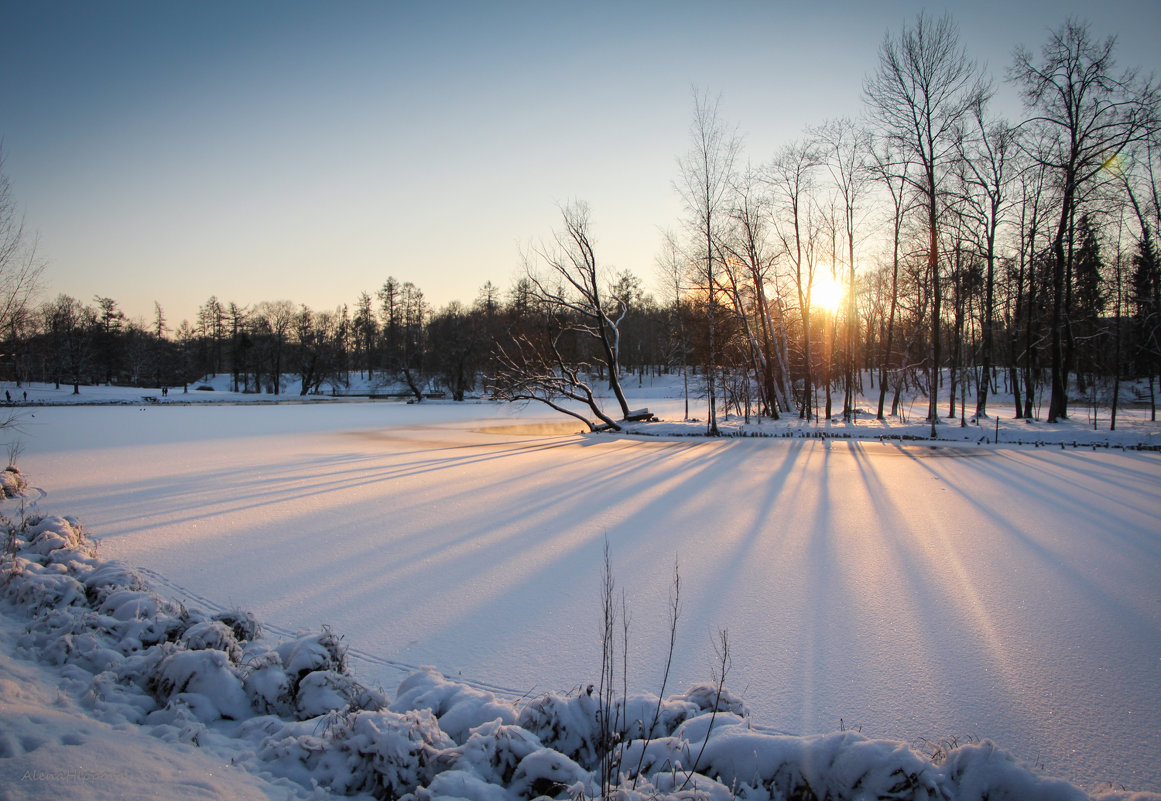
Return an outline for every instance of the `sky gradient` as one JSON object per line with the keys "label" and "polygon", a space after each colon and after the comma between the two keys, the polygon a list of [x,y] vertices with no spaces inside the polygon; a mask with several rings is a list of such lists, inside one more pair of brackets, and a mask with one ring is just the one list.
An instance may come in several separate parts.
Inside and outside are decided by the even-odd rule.
{"label": "sky gradient", "polygon": [[951,9],[969,53],[1001,80],[1017,43],[1036,49],[1069,14],[1090,21],[1097,36],[1118,35],[1118,63],[1157,73],[1161,1],[1115,0],[1094,4],[1069,0],[977,2],[961,10],[948,3],[730,2],[721,3],[395,2],[35,2],[0,0],[0,136],[14,195],[47,263],[43,296],[113,297],[131,317],[151,318],[157,300],[173,328],[212,295],[244,305],[281,298],[327,310],[376,290],[388,275],[417,284],[436,307],[455,299],[470,303],[487,280],[506,290],[519,274],[522,248],[551,234],[561,204],[577,198],[590,204],[599,260],[652,282],[662,231],[679,225],[682,204],[674,188],[678,158],[688,149],[693,85],[720,95],[720,116],[744,137],[746,159],[762,163],[811,124],[862,113],[862,78],[875,69],[882,36],[911,22],[922,7],[935,16]]}

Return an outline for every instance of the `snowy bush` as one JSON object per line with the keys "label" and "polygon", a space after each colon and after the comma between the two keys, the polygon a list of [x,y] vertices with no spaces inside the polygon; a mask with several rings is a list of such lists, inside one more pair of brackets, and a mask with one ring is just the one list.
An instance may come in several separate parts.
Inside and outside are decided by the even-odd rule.
{"label": "snowy bush", "polygon": [[203,620],[195,623],[187,628],[180,636],[179,642],[184,647],[190,650],[216,650],[226,653],[231,662],[237,663],[241,659],[242,649],[234,635],[233,630],[223,623],[215,620]]}
{"label": "snowy bush", "polygon": [[53,516],[33,521],[19,537],[25,541],[20,547],[28,555],[46,555],[56,549],[70,549],[90,556],[93,551],[92,546],[86,540],[83,529],[74,519],[62,517]]}
{"label": "snowy bush", "polygon": [[181,696],[198,696],[185,702],[197,711],[197,717],[206,722],[221,718],[237,720],[250,716],[250,705],[240,678],[233,669],[229,656],[225,652],[216,650],[175,650],[162,660],[148,680],[147,685],[159,702],[166,703]]}
{"label": "snowy bush", "polygon": [[11,600],[33,613],[52,610],[63,607],[84,605],[86,601],[84,586],[74,577],[50,565],[48,566],[21,558],[17,558],[12,571],[7,578],[8,595]]}
{"label": "snowy bush", "polygon": [[287,672],[301,676],[316,670],[332,670],[343,673],[346,668],[346,652],[340,638],[324,626],[322,632],[316,633],[309,632],[301,633],[294,639],[277,645],[277,651]]}
{"label": "snowy bush", "polygon": [[518,796],[529,799],[541,796],[577,798],[594,795],[596,790],[592,785],[592,775],[563,754],[547,748],[543,748],[530,754],[521,761],[513,777],[510,790]]}
{"label": "snowy bush", "polygon": [[805,737],[773,736],[750,731],[741,726],[733,725],[716,730],[707,742],[699,771],[728,786],[743,786],[779,797],[854,798],[858,797],[932,799],[941,798],[937,774],[930,762],[922,759],[905,745],[892,742],[870,740],[855,732]]}
{"label": "snowy bush", "polygon": [[1011,756],[988,741],[958,747],[949,752],[940,772],[948,785],[956,789],[953,797],[961,801],[1085,801],[1086,794],[1065,782],[1037,776],[1015,762]]}
{"label": "snowy bush", "polygon": [[103,561],[89,572],[84,581],[90,602],[96,605],[104,601],[105,597],[113,591],[121,589],[132,590],[145,590],[145,583],[137,573],[127,566],[117,560]]}
{"label": "snowy bush", "polygon": [[344,711],[375,710],[383,707],[385,699],[364,687],[351,676],[332,670],[317,670],[306,674],[298,684],[295,702],[295,708],[300,719],[305,720],[325,715],[333,711]]}
{"label": "snowy bush", "polygon": [[451,764],[496,785],[509,786],[517,768],[524,758],[534,752],[542,749],[543,745],[535,735],[520,726],[504,724],[496,719],[472,729],[465,743],[449,752]]}
{"label": "snowy bush", "polygon": [[519,725],[531,732],[547,747],[556,750],[579,763],[595,767],[601,756],[599,722],[600,700],[591,693],[583,693],[568,697],[550,694],[533,699],[521,710],[517,721]]}
{"label": "snowy bush", "polygon": [[295,713],[295,698],[289,677],[284,669],[277,653],[269,652],[257,656],[247,663],[243,675],[243,687],[256,711],[262,714],[268,714],[283,717],[292,717]]}
{"label": "snowy bush", "polygon": [[7,498],[15,498],[22,494],[24,490],[27,486],[27,482],[17,467],[13,465],[12,464],[0,471],[0,497]]}
{"label": "snowy bush", "polygon": [[222,623],[230,628],[236,641],[245,642],[259,639],[262,632],[262,627],[251,612],[239,610],[231,610],[215,614],[212,619]]}
{"label": "snowy bush", "polygon": [[392,711],[401,712],[413,710],[428,709],[436,716],[442,729],[457,743],[463,744],[473,728],[496,720],[504,724],[514,724],[517,716],[512,705],[498,702],[494,694],[449,681],[432,668],[424,668],[404,679],[397,688],[396,700],[389,707]]}

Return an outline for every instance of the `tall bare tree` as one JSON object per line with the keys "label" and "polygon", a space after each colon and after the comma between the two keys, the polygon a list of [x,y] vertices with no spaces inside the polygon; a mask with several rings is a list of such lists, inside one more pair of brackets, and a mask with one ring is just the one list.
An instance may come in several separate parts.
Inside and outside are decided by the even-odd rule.
{"label": "tall bare tree", "polygon": [[909,210],[907,191],[908,181],[907,172],[909,165],[889,138],[881,138],[877,141],[872,140],[868,147],[869,157],[869,169],[876,181],[882,183],[890,200],[891,223],[891,273],[887,312],[882,327],[882,360],[880,364],[880,386],[877,407],[877,419],[885,419],[884,409],[888,375],[892,363],[899,295],[899,286],[902,236],[904,223]]}
{"label": "tall bare tree", "polygon": [[784,256],[790,261],[802,325],[803,383],[800,416],[808,420],[813,417],[812,395],[814,391],[812,357],[812,333],[811,301],[817,263],[816,250],[819,233],[812,211],[813,173],[820,163],[818,153],[810,142],[804,141],[786,145],[775,157],[766,170],[766,179],[771,187],[775,203],[774,228]]}
{"label": "tall bare tree", "polygon": [[775,419],[793,408],[785,325],[780,298],[769,299],[767,287],[771,280],[776,254],[769,244],[770,198],[762,190],[762,182],[757,171],[748,169],[736,182],[729,212],[730,227],[722,242],[725,289],[742,326],[760,383],[767,414]]}
{"label": "tall bare tree", "polygon": [[700,243],[696,283],[705,290],[707,301],[708,352],[707,375],[708,401],[707,433],[714,437],[720,434],[717,421],[715,384],[717,371],[716,314],[716,285],[720,258],[716,244],[726,219],[731,180],[741,143],[736,133],[726,129],[719,117],[719,100],[695,89],[693,118],[690,129],[690,150],[680,162],[680,177],[677,187],[686,207],[688,227]]}
{"label": "tall bare tree", "polygon": [[872,115],[885,135],[896,141],[917,169],[907,176],[925,211],[928,280],[931,286],[931,335],[930,384],[928,417],[934,438],[938,420],[937,397],[940,363],[941,294],[939,260],[939,215],[945,169],[955,155],[959,127],[983,89],[977,68],[968,58],[951,17],[946,15],[934,21],[921,11],[912,27],[906,28],[897,36],[888,33],[881,44],[879,69],[865,81],[864,94]]}
{"label": "tall bare tree", "polygon": [[982,94],[970,111],[971,125],[961,137],[960,156],[957,172],[963,195],[962,212],[972,219],[971,229],[977,233],[977,248],[984,261],[984,295],[981,311],[980,376],[975,413],[977,420],[986,414],[994,356],[995,269],[997,257],[997,236],[1011,202],[1007,194],[1012,178],[1016,131],[1006,121],[987,119]]}
{"label": "tall bare tree", "polygon": [[263,342],[272,393],[276,395],[281,394],[282,380],[289,354],[288,352],[295,317],[297,311],[295,306],[290,300],[264,301],[256,305],[253,313],[256,331],[260,336]]}
{"label": "tall bare tree", "polygon": [[1091,186],[1110,174],[1106,170],[1127,148],[1157,132],[1158,89],[1155,83],[1142,81],[1134,70],[1117,71],[1114,55],[1115,38],[1095,42],[1088,26],[1072,19],[1051,33],[1038,59],[1025,48],[1018,48],[1009,77],[1019,85],[1031,115],[1023,125],[1034,130],[1029,155],[1053,172],[1062,198],[1052,243],[1051,312],[1050,335],[1051,387],[1048,422],[1057,422],[1068,417],[1069,328],[1070,278],[1073,251],[1072,234],[1078,205]]}
{"label": "tall bare tree", "polygon": [[856,224],[861,217],[872,174],[869,163],[868,140],[867,133],[848,117],[829,121],[814,131],[814,135],[819,143],[824,163],[830,173],[841,204],[844,246],[847,265],[845,308],[844,414],[844,419],[850,420],[854,413],[856,386],[856,334],[858,327],[856,264]]}
{"label": "tall bare tree", "polygon": [[44,266],[37,254],[37,245],[35,237],[30,238],[25,230],[24,219],[12,195],[10,180],[4,169],[4,153],[0,148],[0,336],[8,337],[27,317],[39,285]]}

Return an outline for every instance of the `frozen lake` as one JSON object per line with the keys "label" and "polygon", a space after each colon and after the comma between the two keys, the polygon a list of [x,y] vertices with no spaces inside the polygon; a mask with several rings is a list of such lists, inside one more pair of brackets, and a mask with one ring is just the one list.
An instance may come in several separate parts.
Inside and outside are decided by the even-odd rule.
{"label": "frozen lake", "polygon": [[354,403],[338,405],[41,408],[24,422],[22,469],[44,492],[39,511],[76,515],[102,543],[102,554],[147,569],[176,598],[249,609],[276,632],[331,625],[354,648],[356,674],[391,691],[408,666],[424,665],[515,694],[571,688],[597,679],[600,566],[605,537],[631,609],[630,689],[657,691],[664,659],[667,596],[675,557],[682,576],[682,614],[670,691],[710,677],[715,631],[728,627],[734,656],[727,685],[746,700],[757,724],[797,735],[858,726],[867,736],[908,740],[989,738],[1021,759],[1091,790],[1105,782],[1161,792],[1161,764],[1155,739],[1161,721],[1161,457],[1155,454],[1044,448],[967,450],[808,440],[645,441],[571,434],[563,418],[492,405]]}

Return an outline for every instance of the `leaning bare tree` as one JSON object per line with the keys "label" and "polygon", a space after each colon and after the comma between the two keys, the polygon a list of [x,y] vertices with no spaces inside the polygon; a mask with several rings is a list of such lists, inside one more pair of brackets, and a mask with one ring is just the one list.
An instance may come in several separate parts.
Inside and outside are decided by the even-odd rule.
{"label": "leaning bare tree", "polygon": [[[589,363],[566,358],[562,355],[561,340],[568,332],[568,328],[551,322],[543,336],[534,337],[525,333],[515,334],[509,342],[497,342],[493,356],[495,365],[492,376],[488,380],[488,391],[496,400],[540,402],[559,412],[581,421],[592,431],[603,429],[620,430],[621,426],[603,410],[596,393],[586,379],[591,367]],[[582,405],[587,412],[578,410],[570,401]]]}
{"label": "leaning bare tree", "polygon": [[940,361],[941,294],[939,263],[939,216],[944,170],[955,155],[959,125],[984,91],[975,64],[968,59],[951,17],[946,15],[934,21],[921,12],[912,28],[907,28],[898,37],[887,34],[881,46],[879,69],[865,82],[864,93],[871,112],[883,133],[899,145],[917,170],[906,178],[919,196],[924,211],[928,246],[927,267],[931,290],[932,307],[929,418],[932,437],[936,436],[938,418],[937,395]]}
{"label": "leaning bare tree", "polygon": [[[588,205],[576,202],[561,208],[563,224],[550,244],[538,246],[526,260],[526,277],[534,299],[550,321],[538,342],[524,333],[497,347],[497,371],[490,388],[494,397],[510,400],[535,400],[584,421],[592,429],[602,426],[621,428],[602,410],[599,399],[585,377],[595,368],[607,374],[609,387],[618,402],[622,420],[633,417],[621,386],[618,355],[620,347],[620,325],[627,311],[626,305],[604,289],[605,277],[598,264],[591,234]],[[578,357],[566,359],[562,352],[564,338],[578,336],[594,345],[595,356],[592,362]],[[561,403],[562,398],[582,403],[592,415],[593,419]]]}

